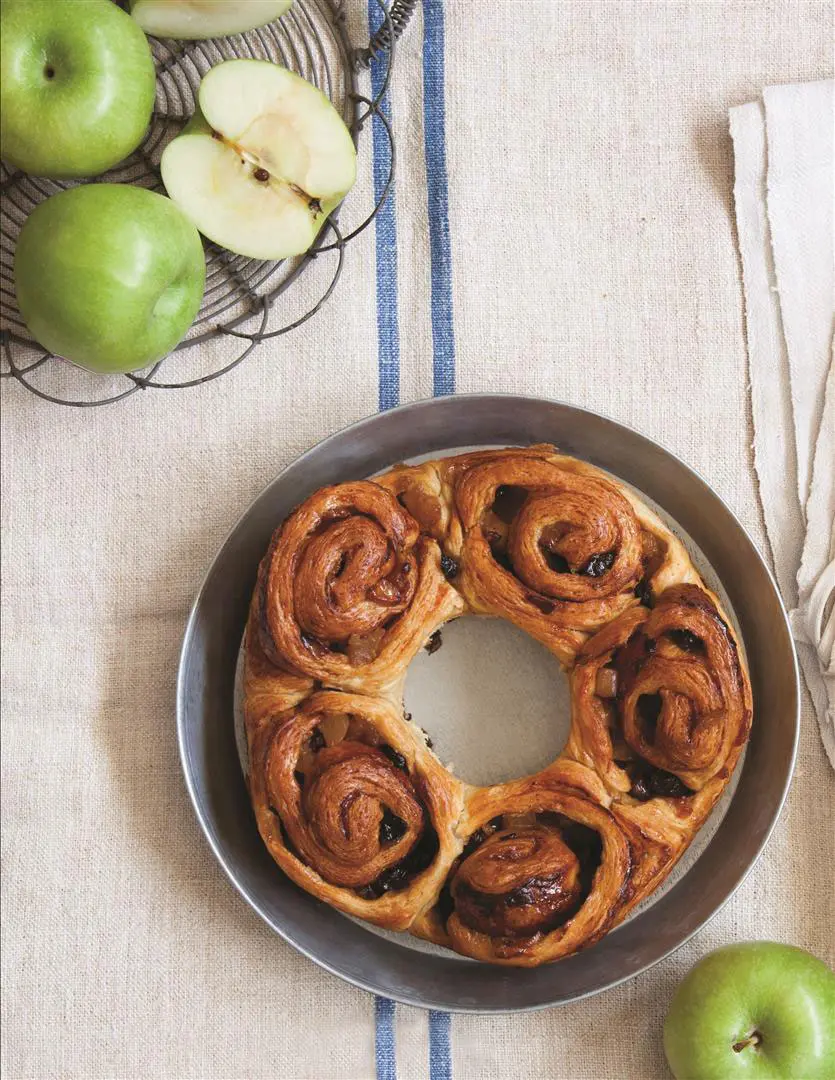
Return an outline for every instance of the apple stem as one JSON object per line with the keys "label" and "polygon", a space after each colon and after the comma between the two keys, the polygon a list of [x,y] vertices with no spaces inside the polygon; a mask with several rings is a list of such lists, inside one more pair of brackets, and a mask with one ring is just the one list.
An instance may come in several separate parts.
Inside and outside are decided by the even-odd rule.
{"label": "apple stem", "polygon": [[733,1050],[738,1053],[742,1052],[746,1047],[751,1046],[758,1047],[762,1041],[762,1036],[760,1032],[755,1030],[744,1039],[739,1041],[733,1045]]}

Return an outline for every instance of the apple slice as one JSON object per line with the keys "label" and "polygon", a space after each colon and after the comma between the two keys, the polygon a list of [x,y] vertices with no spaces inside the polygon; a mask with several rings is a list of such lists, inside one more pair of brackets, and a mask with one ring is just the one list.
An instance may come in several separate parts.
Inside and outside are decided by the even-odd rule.
{"label": "apple slice", "polygon": [[244,32],[264,25],[281,16],[292,5],[292,0],[130,0],[131,15],[146,33],[159,37],[196,40]]}
{"label": "apple slice", "polygon": [[356,151],[348,129],[325,95],[297,75],[278,65],[258,60],[229,60],[209,70],[199,89],[199,108],[183,132],[166,147],[161,160],[162,179],[169,195],[207,238],[235,253],[262,260],[276,260],[303,253],[311,246],[327,217],[353,185],[356,177]]}

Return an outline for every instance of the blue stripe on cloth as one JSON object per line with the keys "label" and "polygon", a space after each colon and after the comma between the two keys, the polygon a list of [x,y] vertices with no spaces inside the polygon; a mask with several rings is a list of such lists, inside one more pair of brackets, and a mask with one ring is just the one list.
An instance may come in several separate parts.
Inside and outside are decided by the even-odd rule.
{"label": "blue stripe on cloth", "polygon": [[455,350],[453,326],[451,250],[448,205],[448,184],[445,135],[444,0],[423,0],[424,30],[423,56],[424,104],[424,127],[431,265],[431,320],[433,340],[433,392],[435,396],[452,394],[455,390]]}
{"label": "blue stripe on cloth", "polygon": [[452,1071],[450,1035],[451,1018],[449,1013],[434,1010],[429,1012],[429,1074],[430,1080],[452,1080]]}
{"label": "blue stripe on cloth", "polygon": [[393,1001],[382,997],[375,997],[375,1020],[376,1024],[375,1041],[376,1073],[377,1080],[396,1080],[394,1017],[395,1006]]}
{"label": "blue stripe on cloth", "polygon": [[[379,410],[387,410],[399,404],[400,392],[400,351],[397,286],[397,247],[395,194],[393,184],[388,198],[375,218],[379,395]],[[373,174],[375,201],[381,199],[391,168],[391,147],[382,121],[375,115],[372,122],[373,159]],[[383,86],[388,65],[388,57],[384,54],[370,65],[372,95],[375,99]],[[377,0],[369,0],[368,9],[369,28],[372,36],[382,25],[383,15]],[[389,122],[391,118],[390,97],[388,91],[380,102],[380,110]]]}
{"label": "blue stripe on cloth", "polygon": [[[455,347],[452,296],[452,270],[448,199],[448,182],[446,152],[445,113],[444,0],[423,0],[424,32],[423,50],[424,130],[431,268],[431,321],[433,341],[433,396],[449,395],[455,393]],[[432,1010],[429,1014],[429,1080],[452,1080],[451,1044],[451,1018],[448,1013]]]}
{"label": "blue stripe on cloth", "polygon": [[[400,358],[397,281],[396,210],[393,185],[387,200],[375,218],[378,361],[378,405],[381,412],[399,404],[400,388],[399,372]],[[375,1051],[377,1080],[396,1080],[394,1001],[381,997],[375,997]],[[391,168],[391,147],[382,121],[375,115],[372,120],[373,176],[375,202],[381,199]],[[383,86],[389,59],[385,56],[370,63],[372,96],[376,98]],[[377,0],[368,0],[369,29],[371,37],[381,27],[383,14]],[[389,122],[392,116],[388,92],[381,101],[380,110]]]}

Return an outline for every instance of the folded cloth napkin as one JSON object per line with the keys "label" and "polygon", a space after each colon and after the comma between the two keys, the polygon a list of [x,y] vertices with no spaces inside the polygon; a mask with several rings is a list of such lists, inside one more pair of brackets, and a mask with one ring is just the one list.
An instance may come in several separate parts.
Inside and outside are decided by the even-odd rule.
{"label": "folded cloth napkin", "polygon": [[827,382],[824,411],[815,453],[810,496],[807,505],[807,535],[798,576],[799,605],[791,614],[793,631],[800,646],[798,652],[819,717],[824,745],[830,761],[835,769],[835,527],[835,483],[832,478],[835,467],[835,360],[832,361]]}
{"label": "folded cloth napkin", "polygon": [[827,81],[765,88],[762,100],[730,110],[730,126],[735,155],[735,204],[744,282],[755,461],[764,516],[778,583],[788,606],[803,672],[815,703],[826,753],[835,768],[835,557],[835,397],[832,350],[835,315],[835,264],[833,232],[835,82]]}

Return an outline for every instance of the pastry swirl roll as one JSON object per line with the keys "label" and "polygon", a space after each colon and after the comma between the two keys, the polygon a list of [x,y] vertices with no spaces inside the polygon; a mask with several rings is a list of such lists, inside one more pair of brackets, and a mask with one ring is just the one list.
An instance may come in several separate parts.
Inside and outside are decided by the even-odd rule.
{"label": "pastry swirl roll", "polygon": [[640,608],[626,612],[587,642],[581,651],[572,674],[573,723],[567,753],[596,770],[611,791],[639,802],[657,798],[680,799],[700,793],[714,781],[726,782],[749,733],[752,712],[750,689],[735,640],[712,595],[698,585],[684,584],[665,589],[652,609]]}
{"label": "pastry swirl roll", "polygon": [[465,846],[448,875],[437,904],[412,930],[470,957],[494,963],[530,967],[560,959],[601,938],[615,923],[630,901],[633,852],[624,829],[601,801],[603,794],[595,775],[573,763],[558,763],[538,776],[475,791],[468,800],[459,830]]}
{"label": "pastry swirl roll", "polygon": [[295,510],[276,533],[260,568],[256,602],[258,642],[265,656],[278,667],[296,675],[307,676],[331,687],[378,693],[399,683],[410,660],[438,625],[462,610],[463,602],[441,573],[439,544],[421,532],[418,524],[391,493],[376,483],[364,481],[321,489]]}
{"label": "pastry swirl roll", "polygon": [[473,611],[505,617],[543,642],[568,666],[589,634],[652,594],[653,580],[678,558],[679,546],[658,519],[600,471],[540,446],[528,449],[478,452],[452,460],[447,467],[447,480],[457,513],[458,531],[449,529],[449,553],[460,560],[460,574],[455,580]]}
{"label": "pastry swirl roll", "polygon": [[418,729],[404,722],[388,702],[335,691],[320,691],[250,734],[250,788],[261,835],[281,869],[307,890],[345,911],[393,929],[406,929],[433,898],[460,846],[451,827],[461,811],[460,785],[435,761]]}

